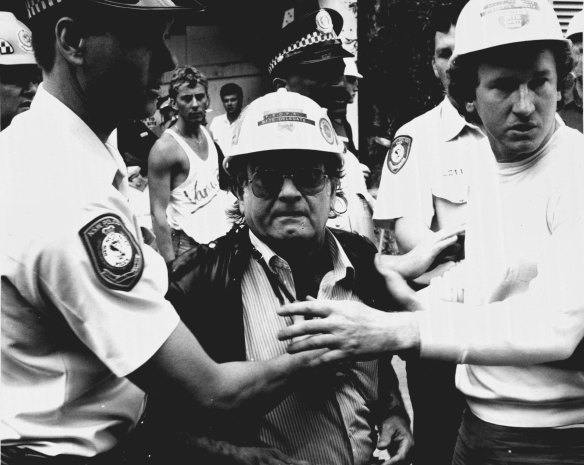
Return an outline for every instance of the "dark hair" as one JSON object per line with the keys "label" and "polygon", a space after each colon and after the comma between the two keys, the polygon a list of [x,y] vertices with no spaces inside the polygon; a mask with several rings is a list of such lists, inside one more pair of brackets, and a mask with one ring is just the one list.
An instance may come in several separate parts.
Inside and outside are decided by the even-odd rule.
{"label": "dark hair", "polygon": [[426,31],[433,44],[435,35],[438,31],[445,34],[449,32],[452,26],[455,26],[459,15],[462,9],[462,5],[448,5],[446,6],[437,6],[430,10]]}
{"label": "dark hair", "polygon": [[[54,66],[56,58],[55,50],[56,38],[55,32],[56,26],[61,18],[70,17],[75,21],[75,31],[81,39],[95,35],[101,35],[109,31],[113,32],[120,40],[131,43],[136,33],[128,26],[135,22],[138,13],[131,10],[116,9],[103,5],[95,4],[91,2],[75,0],[63,0],[62,2],[47,9],[32,17],[29,23],[32,34],[32,43],[37,63],[44,71],[51,71]],[[157,15],[158,20],[161,15]]]}
{"label": "dark hair", "polygon": [[72,17],[79,25],[79,33],[84,37],[94,34],[102,33],[109,29],[110,22],[103,9],[89,3],[69,0],[54,6],[33,17],[29,23],[32,34],[32,43],[34,50],[35,58],[40,67],[46,71],[51,71],[55,63],[56,56],[55,48],[56,38],[55,31],[57,23],[62,17]]}
{"label": "dark hair", "polygon": [[565,42],[555,41],[534,41],[505,45],[459,56],[454,58],[448,70],[449,80],[448,92],[462,116],[472,123],[481,123],[475,109],[469,113],[466,107],[466,103],[475,101],[476,95],[476,88],[478,84],[478,67],[480,63],[488,62],[519,63],[530,60],[544,48],[549,48],[554,55],[557,75],[557,86],[560,91],[563,82],[573,66],[573,60],[569,44]]}
{"label": "dark hair", "polygon": [[[260,159],[266,156],[270,152],[263,152],[254,154],[243,156],[233,158],[230,162],[229,167],[229,188],[234,195],[239,198],[243,195],[243,189],[248,181],[248,166],[257,164]],[[327,156],[315,151],[315,153],[321,155],[324,166],[324,169],[332,184],[337,191],[337,196],[346,203],[344,195],[339,189],[340,180],[344,175],[342,158],[335,156]],[[228,215],[231,220],[237,223],[243,223],[244,219],[239,210],[237,203],[235,203],[232,208],[227,211]],[[344,213],[335,210],[333,205],[331,205],[331,211],[329,215],[332,218]]]}
{"label": "dark hair", "polygon": [[200,84],[204,87],[206,92],[208,92],[208,81],[205,75],[196,68],[191,66],[187,66],[183,67],[180,67],[175,70],[171,79],[169,90],[169,94],[171,99],[175,100],[178,94],[178,89],[181,85],[186,84],[190,87],[194,87]]}
{"label": "dark hair", "polygon": [[241,100],[243,99],[243,93],[242,88],[238,85],[234,83],[228,83],[224,85],[223,85],[220,90],[220,95],[221,99],[228,95],[237,95],[238,99]]}

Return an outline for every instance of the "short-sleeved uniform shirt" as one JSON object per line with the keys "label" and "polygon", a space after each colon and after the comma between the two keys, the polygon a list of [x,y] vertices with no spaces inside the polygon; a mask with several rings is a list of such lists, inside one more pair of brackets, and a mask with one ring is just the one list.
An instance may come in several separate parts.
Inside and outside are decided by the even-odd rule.
{"label": "short-sleeved uniform shirt", "polygon": [[115,148],[102,143],[87,125],[73,112],[40,86],[29,111],[15,118],[11,126],[0,134],[2,254],[2,373],[1,438],[4,444],[24,445],[49,455],[66,454],[92,456],[110,449],[136,425],[144,406],[144,393],[124,377],[143,365],[161,346],[177,326],[179,319],[173,308],[164,298],[167,286],[167,272],[162,258],[144,244],[137,223],[124,192],[128,189],[122,158]]}
{"label": "short-sleeved uniform shirt", "polygon": [[467,123],[446,97],[438,106],[411,121],[398,130],[390,148],[384,164],[373,219],[380,227],[390,227],[390,221],[403,217],[415,218],[421,221],[434,231],[452,225],[463,223],[465,219],[465,210],[468,197],[468,164],[474,154],[484,152],[488,145],[484,143],[484,135],[478,128]]}

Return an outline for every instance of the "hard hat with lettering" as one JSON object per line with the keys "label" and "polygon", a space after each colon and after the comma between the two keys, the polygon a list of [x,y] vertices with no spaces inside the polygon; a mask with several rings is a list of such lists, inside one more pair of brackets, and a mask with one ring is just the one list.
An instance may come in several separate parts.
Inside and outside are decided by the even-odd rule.
{"label": "hard hat with lettering", "polygon": [[11,13],[0,11],[0,65],[36,65],[33,51],[32,42],[32,38],[30,30]]}
{"label": "hard hat with lettering", "polygon": [[584,31],[584,9],[574,15],[569,23],[566,35],[566,38],[570,39],[574,36],[578,35],[578,34],[582,35]]}
{"label": "hard hat with lettering", "polygon": [[283,151],[304,151],[321,152],[340,157],[344,149],[343,145],[339,140],[328,117],[325,109],[309,98],[297,93],[282,88],[277,91],[266,95],[257,99],[247,106],[242,115],[241,121],[235,131],[232,146],[224,161],[224,167],[229,173],[229,165],[235,158],[256,153],[277,151],[281,155]]}
{"label": "hard hat with lettering", "polygon": [[[203,6],[195,0],[69,0],[77,3],[82,2],[97,4],[114,8],[139,11],[165,11],[198,10],[203,10]],[[66,0],[25,0],[25,3],[29,18],[35,17],[48,10],[64,2]]]}
{"label": "hard hat with lettering", "polygon": [[553,7],[548,0],[470,0],[461,11],[456,26],[456,31],[454,56],[464,55],[504,45],[533,41],[558,41],[565,42],[560,25]]}

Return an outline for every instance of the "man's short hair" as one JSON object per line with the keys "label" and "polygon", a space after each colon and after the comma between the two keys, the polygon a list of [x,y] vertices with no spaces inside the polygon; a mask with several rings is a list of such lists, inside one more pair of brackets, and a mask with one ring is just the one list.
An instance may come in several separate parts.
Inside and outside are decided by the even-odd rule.
{"label": "man's short hair", "polygon": [[428,23],[426,29],[430,39],[431,39],[433,43],[436,32],[440,32],[445,34],[449,32],[452,26],[455,26],[459,15],[462,9],[462,5],[449,5],[447,6],[439,6],[435,7],[430,11]]}
{"label": "man's short hair", "polygon": [[[549,48],[554,55],[557,75],[557,86],[560,91],[563,82],[573,66],[573,60],[570,47],[568,43],[557,41],[534,41],[507,45],[492,48],[477,52],[459,56],[454,58],[448,70],[449,80],[448,93],[453,100],[461,115],[465,117],[469,122],[481,124],[476,111],[468,112],[465,104],[476,100],[476,88],[478,84],[478,67],[480,63],[489,62],[497,62],[503,57],[512,57],[515,62],[531,59],[544,48]],[[504,53],[501,51],[504,46]]]}
{"label": "man's short hair", "polygon": [[30,28],[32,32],[32,43],[36,61],[41,68],[46,71],[51,71],[55,63],[56,54],[55,47],[56,38],[55,33],[55,28],[58,21],[64,17],[72,17],[79,25],[79,32],[84,37],[94,34],[100,34],[114,27],[115,23],[113,19],[116,15],[109,15],[105,14],[104,9],[90,3],[75,1],[68,1],[56,5],[39,15],[32,18],[29,23]]}
{"label": "man's short hair", "polygon": [[237,95],[237,96],[239,100],[243,100],[243,92],[242,88],[238,85],[234,83],[228,83],[224,85],[223,85],[220,90],[220,97],[222,100],[225,96],[230,95]]}
{"label": "man's short hair", "polygon": [[196,68],[191,66],[178,67],[174,72],[170,83],[169,94],[172,99],[175,100],[178,94],[178,90],[181,85],[186,84],[190,87],[195,87],[200,84],[205,88],[206,93],[208,93],[208,81],[205,75]]}

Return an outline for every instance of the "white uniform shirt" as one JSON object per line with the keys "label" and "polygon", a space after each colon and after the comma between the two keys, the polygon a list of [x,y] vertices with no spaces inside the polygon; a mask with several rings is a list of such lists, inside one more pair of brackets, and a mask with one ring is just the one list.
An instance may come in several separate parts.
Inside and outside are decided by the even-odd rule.
{"label": "white uniform shirt", "polygon": [[[398,130],[383,167],[373,219],[378,226],[386,228],[390,227],[391,221],[401,217],[416,218],[435,231],[444,227],[464,223],[468,193],[468,183],[467,170],[472,158],[485,149],[486,145],[481,143],[485,137],[479,129],[467,123],[452,105],[447,97],[438,106],[411,121]],[[486,157],[493,158],[489,152]]]}
{"label": "white uniform shirt", "polygon": [[14,120],[12,125],[0,134],[1,173],[2,255],[2,375],[1,438],[4,444],[21,444],[49,455],[64,454],[91,456],[110,449],[137,423],[144,407],[144,393],[124,377],[141,366],[162,346],[179,322],[177,314],[164,297],[167,287],[167,272],[163,259],[143,243],[139,228],[124,192],[128,190],[122,158],[114,148],[103,144],[79,117],[45,90],[41,85],[29,111]]}

